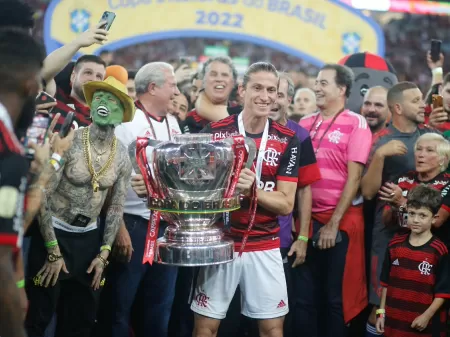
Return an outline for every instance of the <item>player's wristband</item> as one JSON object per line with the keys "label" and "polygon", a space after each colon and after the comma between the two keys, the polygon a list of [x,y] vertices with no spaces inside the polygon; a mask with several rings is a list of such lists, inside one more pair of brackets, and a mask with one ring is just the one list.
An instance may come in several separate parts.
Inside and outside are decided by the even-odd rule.
{"label": "player's wristband", "polygon": [[105,250],[109,250],[107,251],[111,252],[111,246],[109,245],[104,245],[100,247],[100,252],[104,251]]}
{"label": "player's wristband", "polygon": [[46,248],[50,248],[54,247],[58,245],[58,241],[57,240],[53,240],[53,241],[46,242],[45,245]]}
{"label": "player's wristband", "polygon": [[309,240],[306,236],[299,235],[297,239],[298,240],[306,242],[310,241]]}
{"label": "player's wristband", "polygon": [[377,309],[376,312],[376,317],[379,318],[385,318],[385,309]]}
{"label": "player's wristband", "polygon": [[34,189],[38,189],[43,193],[45,193],[45,188],[42,186],[38,184],[33,184],[28,187],[29,190]]}
{"label": "player's wristband", "polygon": [[52,154],[51,159],[52,159],[56,160],[59,164],[61,167],[64,163],[64,159],[56,152]]}
{"label": "player's wristband", "polygon": [[439,67],[432,69],[432,75],[443,75],[443,69],[442,67]]}
{"label": "player's wristband", "polygon": [[25,280],[23,279],[21,280],[16,282],[16,284],[17,288],[21,289],[25,287]]}
{"label": "player's wristband", "polygon": [[61,167],[60,163],[56,160],[52,158],[53,159],[49,159],[51,160],[49,161],[52,166],[54,167],[55,171],[59,171],[59,170]]}

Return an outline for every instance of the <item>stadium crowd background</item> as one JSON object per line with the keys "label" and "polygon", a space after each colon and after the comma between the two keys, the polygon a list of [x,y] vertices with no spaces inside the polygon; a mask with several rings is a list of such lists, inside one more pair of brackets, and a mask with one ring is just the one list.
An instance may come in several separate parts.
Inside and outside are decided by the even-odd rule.
{"label": "stadium crowd background", "polygon": [[[399,81],[411,81],[419,85],[422,91],[426,92],[431,82],[431,73],[427,66],[426,59],[426,52],[429,48],[430,39],[439,39],[443,41],[442,52],[446,55],[450,50],[450,16],[424,15],[402,13],[363,11],[366,15],[369,15],[379,23],[384,31],[386,47],[386,57],[393,65],[396,70]],[[180,39],[155,41],[137,45],[132,48],[120,49],[114,52],[113,63],[121,65],[128,69],[137,69],[148,62],[157,61],[174,61],[183,56],[199,56],[203,54],[205,46],[228,46],[230,57],[247,57],[250,64],[257,61],[268,61],[275,65],[279,70],[290,71],[299,86],[308,86],[308,77],[314,77],[317,73],[317,68],[303,60],[272,49],[252,44],[233,41],[211,40],[203,39]],[[27,0],[36,10],[36,24],[35,35],[42,40],[44,13],[51,0]],[[449,69],[450,57],[445,60],[444,71]]]}

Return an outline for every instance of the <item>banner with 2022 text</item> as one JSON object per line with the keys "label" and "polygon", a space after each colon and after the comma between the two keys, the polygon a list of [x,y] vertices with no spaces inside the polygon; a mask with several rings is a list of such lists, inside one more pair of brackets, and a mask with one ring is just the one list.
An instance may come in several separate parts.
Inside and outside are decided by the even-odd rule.
{"label": "banner with 2022 text", "polygon": [[81,54],[92,53],[99,53],[102,49],[113,50],[145,42],[167,39],[202,38],[243,41],[257,44],[278,50],[303,59],[317,66],[336,62],[345,55],[365,50],[384,57],[384,39],[382,31],[377,23],[360,12],[336,0],[147,0],[53,0],[45,14],[44,37],[47,51],[50,52],[75,39],[78,34],[96,25],[99,21],[104,11],[116,12],[116,18],[111,28],[108,43],[102,46],[97,45],[81,50]]}

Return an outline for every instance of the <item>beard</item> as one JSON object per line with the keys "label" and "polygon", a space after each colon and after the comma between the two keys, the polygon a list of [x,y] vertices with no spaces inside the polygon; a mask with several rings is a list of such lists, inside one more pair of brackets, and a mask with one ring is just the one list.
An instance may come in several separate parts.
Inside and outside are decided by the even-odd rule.
{"label": "beard", "polygon": [[80,84],[77,83],[73,85],[73,89],[75,93],[78,97],[79,98],[84,102],[85,102],[85,98],[84,93]]}
{"label": "beard", "polygon": [[36,106],[35,101],[35,96],[29,96],[25,101],[19,118],[16,124],[15,131],[16,135],[19,140],[26,136],[26,132],[31,125],[32,124],[35,113]]}

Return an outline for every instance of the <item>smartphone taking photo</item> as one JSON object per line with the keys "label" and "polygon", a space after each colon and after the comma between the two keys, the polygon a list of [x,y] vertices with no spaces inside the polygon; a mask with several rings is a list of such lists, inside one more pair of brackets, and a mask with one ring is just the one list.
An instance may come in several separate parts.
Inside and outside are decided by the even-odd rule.
{"label": "smartphone taking photo", "polygon": [[99,22],[105,22],[100,28],[109,31],[116,16],[115,12],[105,11],[102,16]]}
{"label": "smartphone taking photo", "polygon": [[440,60],[441,49],[442,41],[440,40],[432,39],[431,42],[430,51],[430,55],[433,62],[436,62]]}

